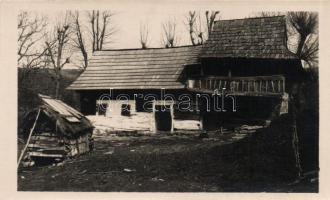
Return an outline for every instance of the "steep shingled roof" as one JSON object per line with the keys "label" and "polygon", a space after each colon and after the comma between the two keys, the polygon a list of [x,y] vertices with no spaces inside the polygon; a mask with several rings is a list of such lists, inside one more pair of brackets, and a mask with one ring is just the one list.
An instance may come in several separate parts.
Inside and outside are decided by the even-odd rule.
{"label": "steep shingled roof", "polygon": [[184,47],[166,48],[144,49],[108,50],[95,52],[91,59],[88,67],[85,72],[82,73],[78,79],[71,84],[67,89],[78,90],[105,89],[113,88],[114,89],[158,89],[162,88],[169,89],[175,89],[184,88],[184,85],[178,80],[186,64],[187,65],[199,63],[198,58],[202,46],[186,46]]}
{"label": "steep shingled roof", "polygon": [[286,24],[284,16],[277,16],[275,17],[266,17],[252,18],[216,21],[213,30],[208,39],[203,47],[201,56],[205,58],[258,58],[281,59],[296,59],[295,55],[288,50],[286,46]]}

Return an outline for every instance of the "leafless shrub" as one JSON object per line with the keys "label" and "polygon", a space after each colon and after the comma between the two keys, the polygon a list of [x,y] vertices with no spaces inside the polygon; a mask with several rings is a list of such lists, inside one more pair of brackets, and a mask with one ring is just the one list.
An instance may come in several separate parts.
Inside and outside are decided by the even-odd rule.
{"label": "leafless shrub", "polygon": [[207,25],[207,28],[208,38],[211,33],[212,32],[214,23],[216,20],[217,15],[221,13],[218,11],[211,11],[211,13],[208,11],[205,12],[205,13]]}
{"label": "leafless shrub", "polygon": [[140,41],[142,48],[142,49],[146,49],[148,45],[149,39],[149,28],[147,24],[142,24],[141,22],[140,27]]}
{"label": "leafless shrub", "polygon": [[176,21],[174,20],[168,20],[168,21],[162,24],[163,32],[163,43],[166,48],[171,48],[176,46],[178,38],[177,39],[176,30]]}

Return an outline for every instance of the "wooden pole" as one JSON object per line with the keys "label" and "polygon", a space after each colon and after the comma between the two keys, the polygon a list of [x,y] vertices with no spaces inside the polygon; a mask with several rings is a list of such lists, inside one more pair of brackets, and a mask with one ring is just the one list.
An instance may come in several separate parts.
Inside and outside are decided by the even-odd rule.
{"label": "wooden pole", "polygon": [[39,109],[34,123],[30,131],[29,136],[27,140],[27,142],[20,156],[17,164],[17,168],[19,168],[20,163],[24,155],[29,143],[33,132],[36,125],[36,123],[38,119],[40,113],[40,109]]}

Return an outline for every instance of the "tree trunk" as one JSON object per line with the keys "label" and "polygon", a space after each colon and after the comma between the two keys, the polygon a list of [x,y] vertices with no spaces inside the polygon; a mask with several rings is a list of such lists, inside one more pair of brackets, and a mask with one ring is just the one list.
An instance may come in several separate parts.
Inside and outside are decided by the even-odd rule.
{"label": "tree trunk", "polygon": [[59,95],[60,85],[60,79],[58,78],[56,78],[56,82],[55,85],[56,83],[55,94],[55,99],[59,99]]}
{"label": "tree trunk", "polygon": [[97,11],[96,16],[96,49],[99,50],[100,50],[99,47],[99,11]]}
{"label": "tree trunk", "polygon": [[192,45],[196,45],[195,41],[194,40],[192,27],[190,27],[190,37],[192,44]]}
{"label": "tree trunk", "polygon": [[307,36],[302,34],[301,33],[300,37],[297,49],[297,53],[296,53],[299,57],[300,59],[301,57],[302,51],[306,40],[307,38]]}
{"label": "tree trunk", "polygon": [[56,73],[55,82],[55,99],[59,99],[60,97],[60,85],[62,77],[60,73],[60,72],[59,70],[57,75]]}
{"label": "tree trunk", "polygon": [[84,68],[85,70],[88,66],[88,56],[86,51],[85,50],[83,54],[84,60]]}

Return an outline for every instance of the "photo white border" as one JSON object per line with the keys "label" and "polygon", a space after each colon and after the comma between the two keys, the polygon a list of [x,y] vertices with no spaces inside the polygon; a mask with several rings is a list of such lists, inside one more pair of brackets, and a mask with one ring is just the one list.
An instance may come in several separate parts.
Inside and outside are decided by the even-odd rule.
{"label": "photo white border", "polygon": [[[157,1],[153,0],[143,0],[138,2],[131,0],[95,1],[27,1],[0,1],[0,84],[1,92],[0,117],[1,129],[0,150],[1,159],[0,170],[1,177],[0,190],[0,199],[22,199],[26,200],[59,199],[133,199],[137,200],[144,199],[224,199],[228,200],[235,199],[251,199],[255,200],[262,199],[330,199],[330,194],[329,169],[326,167],[330,166],[330,137],[328,125],[330,116],[329,98],[330,92],[330,38],[330,18],[329,9],[330,11],[329,1],[253,1],[248,1],[182,0],[178,1],[170,0]],[[157,7],[164,9],[177,9],[193,10],[198,9],[221,10],[232,10],[232,12],[239,12],[243,9],[253,12],[260,11],[284,11],[295,10],[318,11],[320,20],[319,28],[320,30],[320,63],[319,68],[320,80],[320,179],[319,194],[311,193],[141,193],[109,192],[17,192],[17,174],[16,170],[17,154],[17,142],[16,138],[17,126],[17,71],[16,54],[17,48],[16,44],[17,40],[17,14],[19,10],[56,10],[77,9],[81,10],[92,9],[100,9],[123,10],[138,9],[149,5],[150,8]]]}

